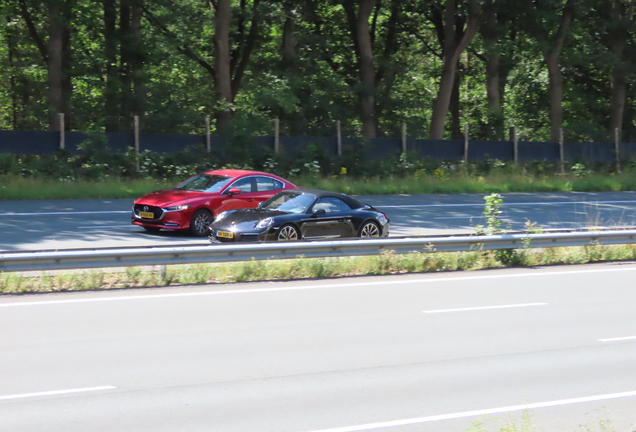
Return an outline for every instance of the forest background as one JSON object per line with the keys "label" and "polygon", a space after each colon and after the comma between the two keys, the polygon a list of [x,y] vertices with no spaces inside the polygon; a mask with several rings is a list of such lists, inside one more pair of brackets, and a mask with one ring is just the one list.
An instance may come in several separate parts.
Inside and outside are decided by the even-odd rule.
{"label": "forest background", "polygon": [[636,138],[634,123],[636,86],[632,86],[635,70],[634,0],[215,0],[4,0],[0,5],[0,129],[27,130],[59,130],[58,113],[65,113],[65,129],[84,131],[132,131],[132,118],[138,115],[145,133],[203,133],[205,117],[213,117],[216,134],[239,129],[254,135],[273,135],[273,119],[280,119],[281,135],[334,136],[336,121],[341,121],[344,136],[399,137],[404,123],[411,138],[461,138],[463,125],[469,125],[473,139],[507,139],[508,127],[516,126],[519,140],[558,141],[561,127],[567,141],[611,141],[617,129],[625,142]]}

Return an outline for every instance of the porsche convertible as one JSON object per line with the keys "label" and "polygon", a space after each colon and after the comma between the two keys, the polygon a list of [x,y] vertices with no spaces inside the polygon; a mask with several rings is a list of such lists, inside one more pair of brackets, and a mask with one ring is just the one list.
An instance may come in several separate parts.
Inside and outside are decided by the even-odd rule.
{"label": "porsche convertible", "polygon": [[231,210],[220,213],[210,226],[210,242],[290,241],[340,238],[347,237],[384,237],[389,235],[390,221],[384,213],[350,196],[321,190],[299,189],[289,189],[278,193],[255,208]]}

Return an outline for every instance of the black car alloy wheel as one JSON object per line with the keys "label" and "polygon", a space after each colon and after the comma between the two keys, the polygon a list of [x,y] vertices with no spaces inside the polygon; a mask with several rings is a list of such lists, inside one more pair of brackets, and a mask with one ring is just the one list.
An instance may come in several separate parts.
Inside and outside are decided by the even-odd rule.
{"label": "black car alloy wheel", "polygon": [[365,222],[361,227],[359,232],[359,236],[367,238],[372,237],[379,237],[380,235],[380,230],[377,224],[373,222]]}
{"label": "black car alloy wheel", "polygon": [[292,225],[283,225],[279,230],[277,236],[277,241],[295,241],[299,240],[300,235],[298,229]]}

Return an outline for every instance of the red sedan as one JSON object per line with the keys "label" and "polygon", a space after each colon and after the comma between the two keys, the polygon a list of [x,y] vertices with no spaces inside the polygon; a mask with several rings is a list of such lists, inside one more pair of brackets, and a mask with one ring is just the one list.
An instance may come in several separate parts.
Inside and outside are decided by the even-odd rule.
{"label": "red sedan", "polygon": [[136,200],[133,205],[132,214],[132,224],[142,226],[148,231],[157,231],[161,229],[180,230],[189,230],[194,236],[205,236],[209,234],[208,227],[217,215],[223,211],[241,208],[253,208],[282,190],[297,188],[297,186],[277,176],[261,172],[244,170],[222,169],[198,174],[189,178],[174,188],[152,192]]}

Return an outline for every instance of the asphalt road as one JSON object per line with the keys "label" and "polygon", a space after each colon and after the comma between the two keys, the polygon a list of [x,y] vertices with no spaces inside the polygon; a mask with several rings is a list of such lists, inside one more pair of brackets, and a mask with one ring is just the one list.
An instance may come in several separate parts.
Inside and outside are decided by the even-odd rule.
{"label": "asphalt road", "polygon": [[[190,237],[184,234],[164,231],[157,233],[147,233],[141,228],[130,224],[130,210],[133,200],[62,200],[58,201],[0,201],[0,250],[48,250],[78,248],[91,248],[189,243],[207,244],[207,240]],[[591,226],[615,226],[636,225],[636,192],[617,192],[613,193],[541,193],[503,194],[504,200],[502,219],[506,222],[505,228],[523,229],[524,223],[529,221],[545,228],[575,228]],[[473,232],[475,225],[483,223],[484,194],[461,194],[457,195],[430,195],[360,196],[362,200],[386,212],[391,220],[391,236],[432,235]]]}
{"label": "asphalt road", "polygon": [[539,431],[554,432],[601,430],[601,422],[610,421],[617,432],[636,430],[636,289],[636,263],[581,266],[287,282],[0,297],[0,432],[200,431],[213,432],[344,432],[378,430],[386,432],[462,432],[481,422],[484,430],[494,431],[512,418],[521,419],[526,403]]}

